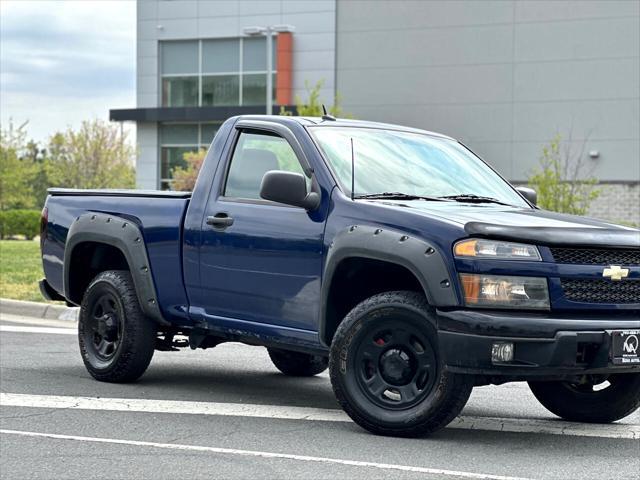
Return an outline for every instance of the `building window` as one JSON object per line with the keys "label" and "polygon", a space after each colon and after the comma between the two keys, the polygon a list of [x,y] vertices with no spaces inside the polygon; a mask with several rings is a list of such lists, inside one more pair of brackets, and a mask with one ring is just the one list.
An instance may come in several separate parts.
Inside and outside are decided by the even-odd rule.
{"label": "building window", "polygon": [[[193,41],[161,41],[161,103],[163,107],[218,106],[266,105],[266,38],[261,37],[242,38],[197,40]],[[273,64],[273,96],[274,102],[276,97],[276,43],[274,40],[272,54]]]}
{"label": "building window", "polygon": [[208,148],[220,125],[219,123],[165,123],[159,125],[160,161],[160,188],[163,190],[171,190],[173,171],[176,167],[185,167],[184,154]]}

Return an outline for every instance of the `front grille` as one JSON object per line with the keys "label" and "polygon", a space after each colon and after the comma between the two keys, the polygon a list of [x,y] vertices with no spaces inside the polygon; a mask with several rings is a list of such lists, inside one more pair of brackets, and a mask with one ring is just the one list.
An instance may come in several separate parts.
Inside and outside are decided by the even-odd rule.
{"label": "front grille", "polygon": [[594,279],[562,279],[561,284],[564,291],[565,298],[570,301],[586,303],[621,304],[627,304],[640,303],[640,280],[629,280],[617,281]]}
{"label": "front grille", "polygon": [[577,248],[551,248],[551,252],[556,263],[567,264],[598,265],[619,265],[623,266],[636,265],[640,265],[640,249],[599,249]]}

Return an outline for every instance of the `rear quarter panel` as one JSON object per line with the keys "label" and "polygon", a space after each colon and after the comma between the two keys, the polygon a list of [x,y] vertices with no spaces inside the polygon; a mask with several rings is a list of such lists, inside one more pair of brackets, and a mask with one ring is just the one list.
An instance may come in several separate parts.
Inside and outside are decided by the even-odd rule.
{"label": "rear quarter panel", "polygon": [[48,227],[42,250],[43,269],[49,283],[58,293],[63,293],[63,273],[65,243],[70,226],[75,218],[85,213],[103,213],[123,218],[137,225],[142,232],[161,310],[165,318],[173,323],[188,324],[187,307],[188,301],[184,286],[182,271],[182,226],[185,213],[189,202],[189,198],[166,198],[99,196],[76,196],[54,195],[48,197],[46,205],[48,209]]}

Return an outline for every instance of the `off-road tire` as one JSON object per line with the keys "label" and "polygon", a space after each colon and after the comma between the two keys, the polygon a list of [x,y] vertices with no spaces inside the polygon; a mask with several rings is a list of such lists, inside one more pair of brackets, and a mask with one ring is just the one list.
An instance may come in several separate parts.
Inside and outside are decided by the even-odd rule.
{"label": "off-road tire", "polygon": [[[153,356],[156,338],[156,329],[154,323],[142,313],[131,276],[128,271],[114,270],[101,272],[92,280],[85,293],[81,305],[78,329],[80,351],[86,369],[96,380],[115,383],[123,383],[135,381],[145,372]],[[113,347],[108,357],[100,357],[99,350],[92,342],[94,335],[91,327],[97,302],[107,297],[113,308],[113,315],[118,317],[117,320],[120,327],[120,338],[116,347]]]}
{"label": "off-road tire", "polygon": [[328,358],[326,357],[307,354],[291,351],[271,348],[267,348],[271,360],[276,368],[285,375],[292,376],[305,377],[317,375],[327,369],[328,363]]}
{"label": "off-road tire", "polygon": [[[393,291],[375,295],[365,300],[352,309],[338,327],[331,345],[329,365],[330,378],[336,398],[344,410],[357,424],[375,434],[405,437],[425,436],[443,428],[459,414],[468,400],[474,384],[473,377],[444,371],[438,350],[434,311],[421,293],[407,291]],[[357,352],[362,348],[368,348],[371,332],[384,331],[386,325],[398,321],[398,339],[402,338],[402,328],[422,338],[424,353],[428,348],[434,363],[431,387],[425,386],[421,397],[417,394],[414,403],[407,402],[407,407],[394,410],[380,405],[376,398],[371,396],[358,378],[359,370]],[[394,334],[390,335],[388,351],[393,350]],[[377,374],[383,375],[384,367],[380,366]],[[409,343],[413,342],[413,334],[409,333]],[[384,352],[379,358],[384,358]]]}
{"label": "off-road tire", "polygon": [[583,387],[583,391],[568,382],[555,381],[537,382],[530,381],[529,385],[535,397],[547,410],[564,419],[569,421],[591,423],[610,423],[628,416],[640,407],[640,374],[636,373],[610,375],[607,380],[611,383],[607,387],[597,391],[589,391]]}

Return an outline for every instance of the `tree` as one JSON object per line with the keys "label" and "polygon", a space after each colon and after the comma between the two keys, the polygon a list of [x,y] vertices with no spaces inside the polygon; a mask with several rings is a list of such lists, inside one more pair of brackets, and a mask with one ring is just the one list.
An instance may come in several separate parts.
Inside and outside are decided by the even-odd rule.
{"label": "tree", "polygon": [[34,195],[33,183],[37,173],[37,165],[28,155],[28,144],[26,140],[26,122],[16,128],[10,120],[8,129],[0,129],[0,210],[19,209],[29,209],[37,206]]}
{"label": "tree", "polygon": [[133,188],[135,184],[135,171],[133,164],[135,151],[128,141],[126,135],[120,133],[118,126],[99,120],[83,121],[77,132],[71,129],[54,134],[49,141],[46,161],[44,167],[50,186],[58,186],[70,188]]}
{"label": "tree", "polygon": [[172,170],[172,176],[173,180],[172,185],[172,189],[175,190],[192,191],[194,189],[198,174],[204,161],[206,153],[205,149],[202,149],[196,152],[188,152],[183,155],[183,157],[186,163],[186,167],[177,167]]}
{"label": "tree", "polygon": [[[320,93],[325,81],[321,78],[314,86],[310,86],[308,82],[304,82],[308,97],[305,103],[299,96],[295,96],[296,111],[298,116],[305,116],[318,117],[323,115],[323,105],[320,99]],[[334,98],[334,103],[328,107],[328,113],[335,116],[342,116],[342,109],[340,105],[340,96],[336,94]],[[293,112],[286,110],[284,106],[281,106],[280,115],[293,115]]]}
{"label": "tree", "polygon": [[596,187],[598,180],[588,171],[584,162],[584,151],[586,139],[582,144],[578,152],[572,150],[571,135],[564,146],[561,137],[558,133],[548,145],[544,146],[539,166],[528,179],[529,186],[538,192],[538,204],[541,208],[558,212],[580,215],[587,214],[590,203],[598,197],[600,192]]}

